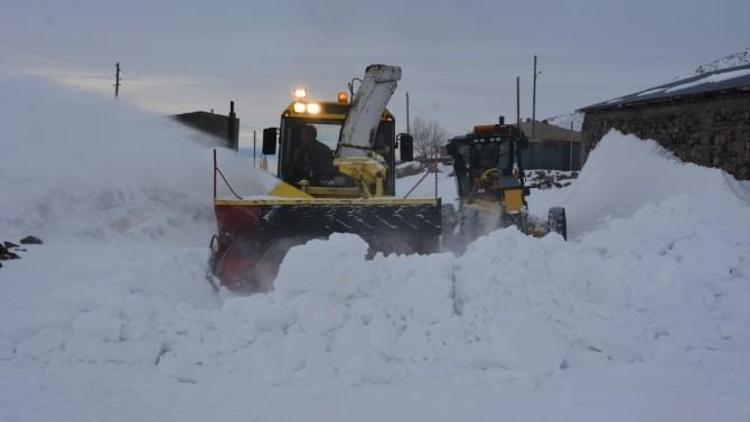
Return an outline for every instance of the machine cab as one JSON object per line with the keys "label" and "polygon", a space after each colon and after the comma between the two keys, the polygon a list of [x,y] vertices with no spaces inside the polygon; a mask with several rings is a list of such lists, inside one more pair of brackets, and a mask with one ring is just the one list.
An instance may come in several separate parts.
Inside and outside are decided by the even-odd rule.
{"label": "machine cab", "polygon": [[448,153],[452,156],[453,160],[459,197],[466,198],[477,194],[492,193],[489,191],[501,191],[505,189],[523,187],[523,166],[521,160],[521,150],[525,147],[526,141],[523,135],[515,126],[500,124],[475,126],[472,132],[466,135],[452,138],[448,145]]}
{"label": "machine cab", "polygon": [[[350,107],[347,94],[342,91],[335,102],[323,102],[309,101],[301,94],[282,112],[278,138],[278,149],[277,177],[300,188],[300,183],[310,185],[303,188],[313,196],[356,196],[358,191],[354,180],[338,171],[333,165],[341,130]],[[395,123],[391,112],[384,110],[375,137],[373,149],[386,169],[386,177],[383,184],[383,194],[391,196],[395,194]],[[264,130],[264,154],[275,153],[276,133],[268,134],[273,140],[268,140]],[[273,141],[273,148],[267,145]]]}

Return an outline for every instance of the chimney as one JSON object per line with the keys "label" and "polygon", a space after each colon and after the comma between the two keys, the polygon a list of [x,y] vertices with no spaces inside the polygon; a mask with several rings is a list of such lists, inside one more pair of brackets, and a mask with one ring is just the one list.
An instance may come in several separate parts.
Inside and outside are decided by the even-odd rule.
{"label": "chimney", "polygon": [[234,108],[234,101],[230,101],[230,110],[227,123],[227,140],[230,147],[238,151],[238,133],[239,125],[236,116]]}

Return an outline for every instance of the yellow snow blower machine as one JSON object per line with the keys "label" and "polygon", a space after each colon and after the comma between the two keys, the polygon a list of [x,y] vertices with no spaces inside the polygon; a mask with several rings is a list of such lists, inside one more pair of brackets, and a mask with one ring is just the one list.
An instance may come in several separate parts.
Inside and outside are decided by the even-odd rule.
{"label": "yellow snow blower machine", "polygon": [[[396,149],[400,147],[400,158],[404,161],[412,160],[413,150],[412,139],[408,134],[395,135],[395,117],[385,108],[401,76],[400,66],[372,65],[367,68],[355,95],[352,81],[349,92],[340,92],[336,101],[313,101],[302,88],[295,91],[295,100],[282,112],[280,127],[263,129],[263,155],[275,155],[278,151],[277,168],[278,185],[264,196],[213,198],[219,232],[211,240],[210,279],[215,287],[224,286],[236,292],[270,291],[282,260],[290,248],[312,239],[325,238],[334,233],[353,233],[362,237],[370,245],[370,253],[429,253],[439,249],[441,230],[441,199],[404,199],[395,197],[395,171]],[[220,171],[215,165],[215,180]]]}
{"label": "yellow snow blower machine", "polygon": [[522,150],[527,146],[527,139],[517,126],[504,124],[504,118],[500,117],[499,124],[477,125],[469,134],[452,138],[448,142],[447,150],[453,161],[453,168],[457,185],[457,192],[460,200],[457,218],[445,219],[454,221],[458,226],[455,230],[450,231],[453,235],[452,244],[460,249],[465,248],[466,244],[481,235],[500,227],[515,226],[524,233],[540,237],[551,231],[560,234],[563,238],[567,237],[566,217],[564,208],[554,207],[549,209],[547,221],[540,221],[529,214],[526,200],[530,187],[525,185],[525,180],[522,159]]}

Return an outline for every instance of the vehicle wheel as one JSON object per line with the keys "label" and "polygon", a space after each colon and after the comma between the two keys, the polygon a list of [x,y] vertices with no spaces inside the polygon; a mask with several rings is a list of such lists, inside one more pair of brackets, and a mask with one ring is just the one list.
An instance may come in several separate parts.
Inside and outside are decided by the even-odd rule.
{"label": "vehicle wheel", "polygon": [[561,207],[551,207],[548,212],[548,223],[549,231],[557,233],[561,235],[563,239],[567,240],[567,225],[566,218],[565,209]]}

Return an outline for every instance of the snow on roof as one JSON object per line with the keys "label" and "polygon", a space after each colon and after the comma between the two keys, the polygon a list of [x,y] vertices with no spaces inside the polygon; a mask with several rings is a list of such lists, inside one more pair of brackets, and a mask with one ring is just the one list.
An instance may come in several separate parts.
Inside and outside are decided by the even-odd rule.
{"label": "snow on roof", "polygon": [[673,80],[678,80],[687,78],[693,76],[700,75],[719,70],[746,65],[750,65],[750,46],[743,50],[726,56],[711,62],[703,64],[695,68],[692,72],[675,77]]}
{"label": "snow on roof", "polygon": [[744,91],[750,91],[750,63],[744,65],[722,69],[691,76],[634,93],[592,105],[581,109],[580,111],[589,111],[598,109],[615,108],[640,103],[644,103],[701,94],[723,92],[739,90]]}

